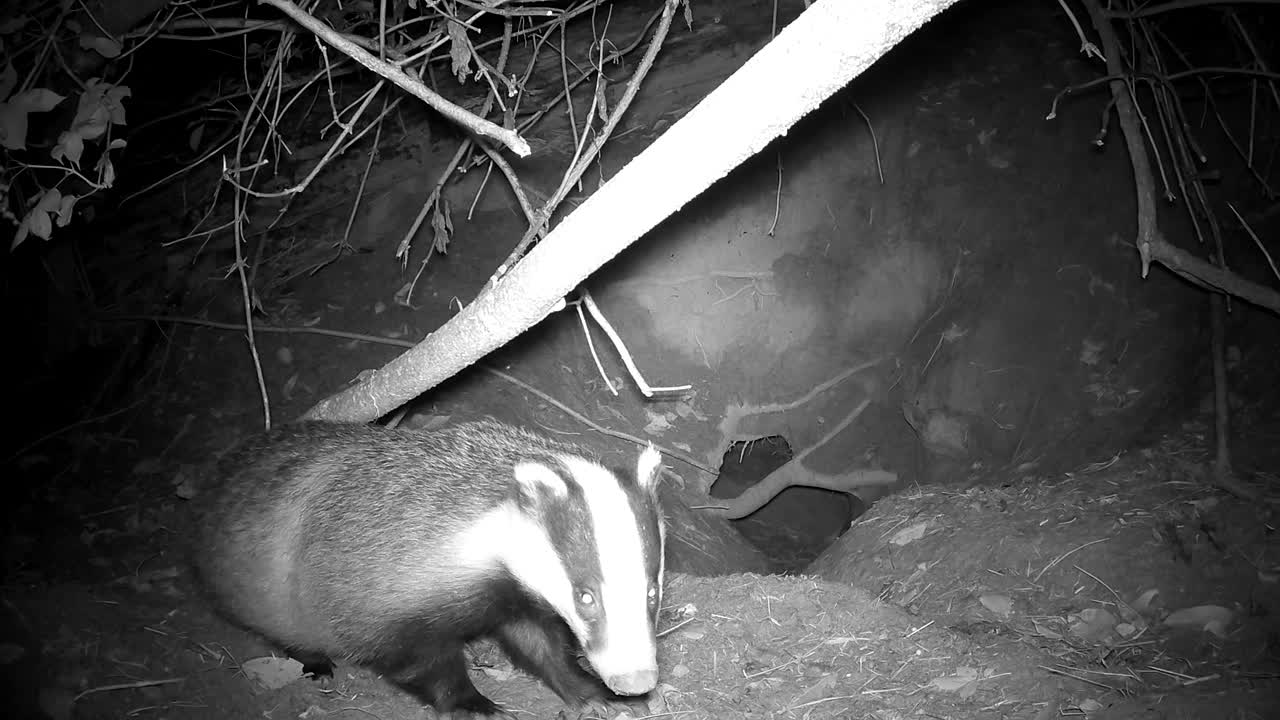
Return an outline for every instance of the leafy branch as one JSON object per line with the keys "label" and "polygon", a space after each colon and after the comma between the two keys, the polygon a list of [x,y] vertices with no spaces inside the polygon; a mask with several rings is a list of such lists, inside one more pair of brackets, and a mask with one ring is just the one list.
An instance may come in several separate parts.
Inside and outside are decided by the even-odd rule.
{"label": "leafy branch", "polygon": [[[79,201],[112,187],[117,177],[112,154],[124,150],[127,142],[115,134],[126,122],[124,102],[132,92],[121,80],[111,81],[96,77],[81,81],[64,60],[59,44],[73,37],[80,48],[96,52],[104,58],[118,57],[122,51],[119,42],[85,31],[69,13],[72,3],[64,3],[49,21],[49,11],[18,15],[0,24],[0,54],[4,66],[0,71],[0,214],[16,228],[9,248],[16,248],[32,235],[47,241],[55,228],[69,225]],[[59,72],[71,78],[78,96],[74,112],[66,112],[65,97],[49,87]],[[86,163],[92,163],[92,170],[81,170]],[[25,73],[20,81],[19,68]]]}

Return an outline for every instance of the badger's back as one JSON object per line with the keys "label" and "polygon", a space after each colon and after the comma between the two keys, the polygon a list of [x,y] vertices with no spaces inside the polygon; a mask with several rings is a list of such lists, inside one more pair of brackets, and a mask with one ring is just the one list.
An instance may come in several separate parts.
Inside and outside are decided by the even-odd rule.
{"label": "badger's back", "polygon": [[454,552],[458,536],[506,498],[513,466],[526,459],[571,448],[506,426],[484,421],[433,432],[323,423],[304,423],[283,427],[250,440],[218,461],[215,480],[197,497],[198,541],[194,562],[199,578],[218,605],[235,620],[290,649],[313,651],[360,661],[382,650],[398,622],[413,622],[428,602],[444,613],[452,606],[469,605],[473,593],[493,591],[484,584],[494,567],[467,567]]}

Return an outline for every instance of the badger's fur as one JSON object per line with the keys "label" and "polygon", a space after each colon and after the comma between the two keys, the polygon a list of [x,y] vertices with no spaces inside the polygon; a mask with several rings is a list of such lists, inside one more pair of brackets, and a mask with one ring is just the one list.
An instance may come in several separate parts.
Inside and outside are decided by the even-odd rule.
{"label": "badger's fur", "polygon": [[[247,442],[218,461],[215,477],[196,499],[197,549],[193,561],[198,578],[224,614],[279,645],[313,671],[337,659],[368,666],[443,713],[458,710],[482,715],[500,711],[473,686],[465,667],[463,645],[480,636],[494,637],[521,668],[538,676],[572,707],[600,698],[647,693],[657,681],[655,624],[662,593],[665,531],[655,492],[662,456],[651,446],[640,454],[633,476],[609,472],[584,448],[494,422],[480,421],[434,431],[391,430],[374,426],[307,423],[285,426]],[[579,651],[612,694],[575,663]]]}

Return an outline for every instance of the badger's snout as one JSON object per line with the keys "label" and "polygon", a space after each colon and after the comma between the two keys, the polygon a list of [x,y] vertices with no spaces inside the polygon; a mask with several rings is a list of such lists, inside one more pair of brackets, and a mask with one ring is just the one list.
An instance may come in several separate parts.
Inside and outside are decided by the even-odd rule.
{"label": "badger's snout", "polygon": [[656,668],[647,668],[642,670],[624,674],[617,674],[603,678],[606,685],[614,692],[620,695],[634,696],[644,694],[654,689],[657,683],[658,673]]}
{"label": "badger's snout", "polygon": [[588,649],[586,656],[593,671],[610,690],[619,695],[633,696],[648,693],[656,687],[658,675],[657,648],[651,625],[642,619],[639,623],[615,623],[612,627],[613,632],[602,647]]}

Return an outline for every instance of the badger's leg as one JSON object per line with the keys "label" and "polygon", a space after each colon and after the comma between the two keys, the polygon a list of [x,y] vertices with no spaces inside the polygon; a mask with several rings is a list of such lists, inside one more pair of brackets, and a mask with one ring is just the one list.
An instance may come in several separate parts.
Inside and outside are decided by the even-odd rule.
{"label": "badger's leg", "polygon": [[601,683],[590,676],[578,666],[571,652],[573,640],[568,630],[558,618],[526,618],[508,620],[498,628],[497,639],[517,667],[543,680],[566,704],[578,708],[591,701],[602,699],[609,695]]}
{"label": "badger's leg", "polygon": [[491,700],[478,691],[468,676],[465,657],[461,646],[437,647],[425,650],[386,674],[389,679],[424,703],[430,705],[441,715],[458,711],[480,716],[510,716]]}

